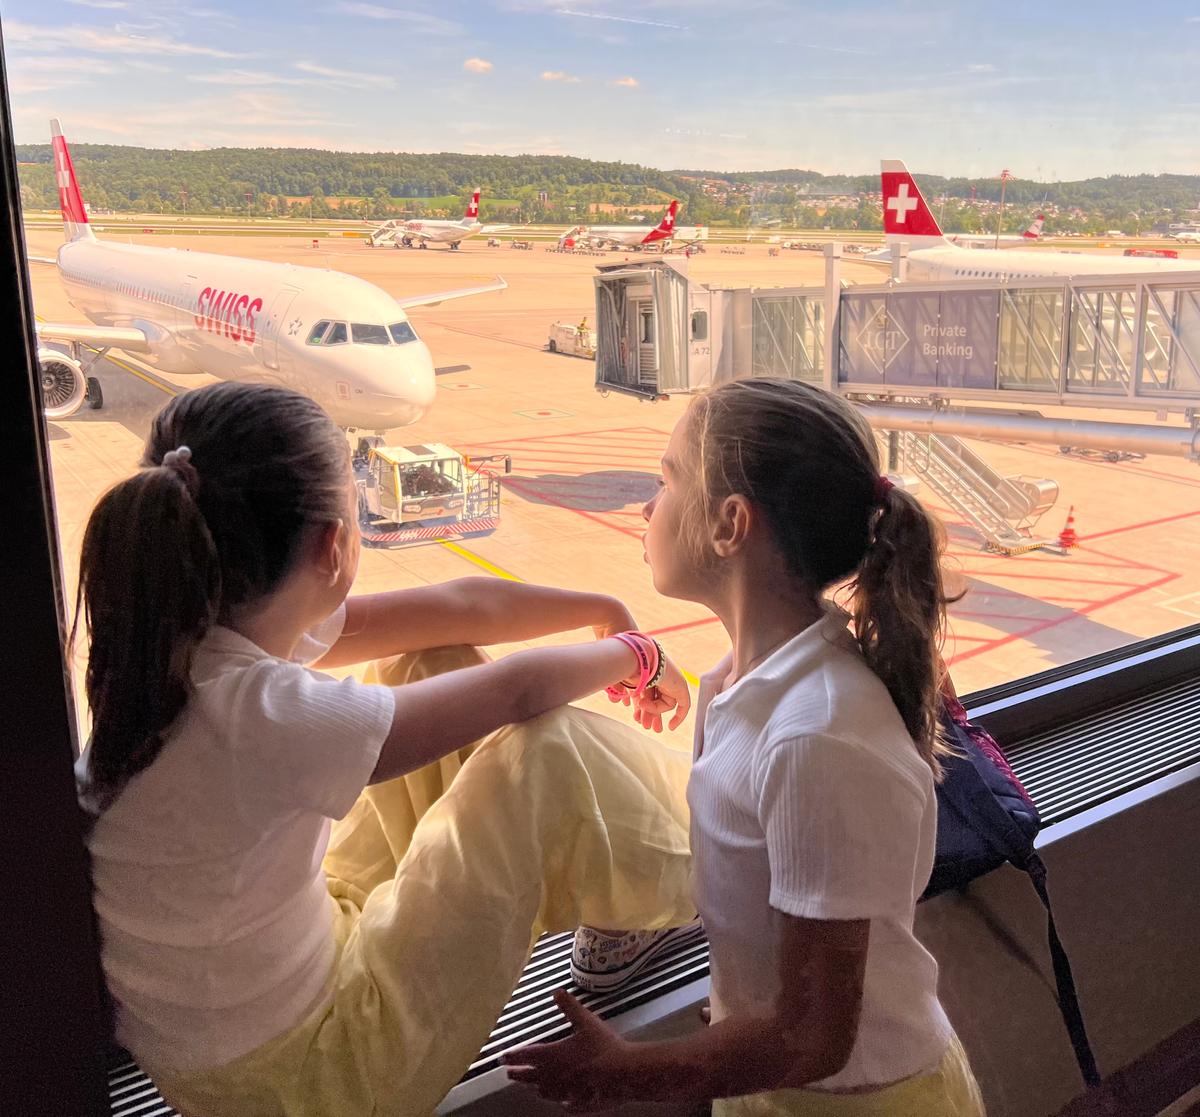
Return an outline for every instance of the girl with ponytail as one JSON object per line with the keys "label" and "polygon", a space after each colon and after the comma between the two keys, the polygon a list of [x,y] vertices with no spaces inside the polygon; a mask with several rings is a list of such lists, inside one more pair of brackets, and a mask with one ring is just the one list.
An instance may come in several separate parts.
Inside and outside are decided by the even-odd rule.
{"label": "girl with ponytail", "polygon": [[[614,598],[484,578],[348,598],[359,560],[356,496],[346,438],[312,400],[281,388],[223,382],[173,399],[153,422],[140,472],[112,488],[96,506],[83,539],[79,615],[90,637],[86,687],[93,718],[91,740],[78,765],[81,802],[93,817],[88,837],[105,977],[116,1008],[116,1034],[181,1112],[217,1117],[348,1117],[429,1113],[466,1071],[510,995],[539,932],[592,924],[670,929],[691,920],[685,763],[632,730],[564,703],[607,687],[650,730],[681,722],[691,702],[681,674]],[[493,662],[471,648],[590,627],[596,641],[523,651]],[[366,683],[312,671],[375,660]]]}
{"label": "girl with ponytail", "polygon": [[[686,1039],[643,1044],[624,1042],[565,993],[558,1002],[576,1028],[568,1040],[512,1053],[510,1075],[577,1109],[601,1108],[627,1100],[714,1101],[713,1117],[976,1117],[983,1112],[977,1085],[937,996],[937,965],[913,935],[914,908],[932,870],[935,842],[941,635],[945,602],[939,567],[940,530],[915,498],[882,477],[874,436],[854,407],[832,394],[792,381],[751,378],[726,384],[696,399],[669,438],[659,491],[646,508],[645,554],[659,592],[709,606],[729,633],[733,650],[701,683],[689,788],[694,897],[710,942],[712,1026]],[[849,596],[845,612],[829,599],[837,589]]]}

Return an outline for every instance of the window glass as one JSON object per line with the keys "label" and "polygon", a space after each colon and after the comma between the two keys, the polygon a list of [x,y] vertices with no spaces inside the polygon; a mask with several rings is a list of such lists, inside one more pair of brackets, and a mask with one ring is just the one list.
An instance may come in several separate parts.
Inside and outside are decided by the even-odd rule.
{"label": "window glass", "polygon": [[[399,21],[379,3],[305,7],[303,24],[247,19],[232,44],[208,8],[81,3],[42,6],[10,0],[4,41],[28,255],[52,260],[66,241],[45,109],[60,116],[95,237],[94,266],[68,248],[61,266],[30,266],[40,324],[107,325],[136,309],[154,338],[187,340],[56,365],[53,394],[68,402],[48,420],[69,601],[87,514],[99,495],[138,460],[152,418],[169,398],[225,374],[290,384],[337,408],[353,451],[364,433],[393,448],[424,446],[435,474],[484,491],[494,473],[503,505],[470,504],[488,534],[479,539],[446,536],[492,565],[480,566],[437,543],[363,551],[358,590],[406,588],[497,567],[525,580],[628,593],[632,615],[665,628],[681,666],[697,677],[725,654],[722,630],[695,606],[657,597],[643,571],[639,517],[669,435],[693,390],[750,372],[858,394],[975,408],[983,424],[1011,414],[1024,425],[987,439],[877,431],[883,466],[904,479],[949,535],[947,566],[965,596],[953,605],[945,654],[964,693],[1200,621],[1200,466],[1173,452],[1143,456],[1097,439],[1081,447],[1027,437],[1026,426],[1068,419],[1184,432],[1200,405],[1200,285],[1190,279],[1071,287],[1049,264],[1122,260],[1123,248],[1171,249],[1200,269],[1200,243],[1164,239],[1171,224],[1193,228],[1200,191],[1193,150],[1143,125],[1195,100],[1193,65],[1160,48],[1200,29],[1163,5],[1141,9],[1135,43],[1125,8],[1062,5],[1052,37],[1081,46],[1066,63],[1001,14],[939,16],[945,74],[898,90],[893,68],[862,63],[877,44],[856,40],[864,0],[808,13],[800,30],[786,5],[658,5],[655,26],[621,23],[637,5],[606,3],[602,20],[561,4],[482,4],[462,58],[438,59],[428,48],[461,42],[461,11]],[[932,221],[973,247],[907,245],[907,280],[888,287],[887,213],[916,235]],[[395,101],[423,104],[401,154],[380,151]],[[881,192],[880,156],[907,157],[912,187],[890,211]],[[405,347],[394,383],[368,376],[365,345]],[[908,20],[888,30],[896,57],[920,57],[931,31]],[[802,150],[779,114],[793,101],[817,104]],[[441,236],[462,221],[478,186],[482,230],[453,246]],[[899,119],[937,121],[906,155],[893,145]],[[673,247],[641,243],[678,200]],[[590,63],[597,36],[621,38],[611,73]],[[857,287],[889,293],[860,314],[847,312]],[[826,267],[845,285],[838,315],[828,316]],[[436,295],[485,287],[502,274],[509,290],[438,301]],[[396,68],[394,30],[406,30],[414,64]],[[1071,135],[1033,126],[1051,104]],[[384,414],[387,396],[411,391],[418,403]],[[1017,241],[1040,213],[1047,215],[1040,242]],[[1173,260],[1144,258],[1147,276],[1169,276]],[[548,98],[570,135],[545,128]],[[553,540],[552,561],[527,546],[529,538]],[[247,260],[276,271],[243,283]],[[463,124],[461,105],[477,105],[478,132]],[[1071,509],[1078,546],[1059,545]],[[356,302],[366,282],[386,297]],[[485,458],[511,454],[513,473]]]}
{"label": "window glass", "polygon": [[382,325],[354,323],[351,327],[352,341],[357,344],[388,345],[389,341],[388,328]]}

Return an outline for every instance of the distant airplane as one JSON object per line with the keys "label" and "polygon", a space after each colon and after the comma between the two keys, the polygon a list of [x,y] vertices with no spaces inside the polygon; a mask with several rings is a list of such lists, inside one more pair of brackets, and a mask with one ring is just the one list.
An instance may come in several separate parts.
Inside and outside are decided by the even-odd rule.
{"label": "distant airplane", "polygon": [[[484,226],[478,219],[481,190],[476,188],[462,219],[458,221],[444,220],[416,220],[387,222],[377,227],[376,232],[386,237],[389,232],[396,247],[415,247],[426,248],[431,244],[447,244],[451,249],[458,250],[462,241],[479,233],[492,233],[511,229],[509,225]],[[370,239],[374,243],[379,243],[374,234]]]}
{"label": "distant airplane", "polygon": [[1200,232],[1194,231],[1182,231],[1169,232],[1165,235],[1170,239],[1186,243],[1200,243]]}
{"label": "distant airplane", "polygon": [[947,234],[947,239],[950,243],[964,247],[981,248],[997,247],[1006,248],[1014,246],[1026,246],[1042,238],[1045,219],[1045,214],[1038,214],[1035,220],[1019,235],[1002,235],[998,238],[993,235],[981,234]]}
{"label": "distant airplane", "polygon": [[[901,161],[885,160],[881,162],[881,178],[885,244],[908,244],[907,275],[914,280],[975,279],[1012,279],[1060,276],[1143,274],[1171,271],[1200,271],[1200,261],[1122,257],[1049,251],[1027,252],[1008,250],[990,256],[953,244],[943,234],[912,176]],[[890,258],[889,249],[866,258],[881,263]]]}
{"label": "distant airplane", "polygon": [[598,248],[609,245],[619,248],[639,248],[653,245],[666,248],[676,241],[692,242],[707,239],[708,229],[704,226],[682,227],[676,226],[676,217],[679,205],[678,200],[672,200],[664,217],[656,227],[648,230],[644,225],[622,226],[580,226],[564,235],[582,239]]}
{"label": "distant airplane", "polygon": [[[38,340],[69,343],[71,354],[39,347],[45,415],[58,420],[77,412],[87,400],[95,408],[103,402],[99,384],[87,372],[110,347],[126,350],[166,372],[287,385],[313,397],[342,427],[381,432],[418,421],[433,402],[436,392],[433,358],[407,318],[406,310],[507,287],[502,278],[485,285],[397,299],[362,278],[334,271],[182,250],[98,242],[91,229],[68,148],[57,119],[51,121],[52,151],[66,239],[54,259],[30,258],[56,265],[71,303],[96,325],[38,323]],[[79,347],[93,347],[100,352],[85,363]]]}

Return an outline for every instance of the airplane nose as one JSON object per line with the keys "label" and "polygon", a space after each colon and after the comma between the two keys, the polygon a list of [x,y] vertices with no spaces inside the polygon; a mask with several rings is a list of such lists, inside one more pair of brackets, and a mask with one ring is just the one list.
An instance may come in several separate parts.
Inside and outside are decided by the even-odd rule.
{"label": "airplane nose", "polygon": [[388,367],[372,378],[374,390],[365,392],[362,401],[377,430],[409,425],[419,420],[432,405],[436,396],[435,374],[431,355],[424,343],[418,342],[406,346],[407,352],[389,354]]}

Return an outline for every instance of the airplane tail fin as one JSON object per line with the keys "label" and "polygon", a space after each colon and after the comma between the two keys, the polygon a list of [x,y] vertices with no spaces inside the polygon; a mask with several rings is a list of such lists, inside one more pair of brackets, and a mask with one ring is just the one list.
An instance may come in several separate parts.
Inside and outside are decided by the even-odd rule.
{"label": "airplane tail fin", "polygon": [[903,163],[897,160],[882,160],[881,165],[881,179],[885,243],[906,242],[912,247],[929,247],[948,243],[913,178]]}
{"label": "airplane tail fin", "polygon": [[1042,237],[1045,218],[1045,214],[1038,214],[1036,218],[1023,233],[1022,236],[1027,239],[1038,239]]}
{"label": "airplane tail fin", "polygon": [[59,119],[51,119],[52,155],[65,234],[68,241],[77,241],[83,239],[94,239],[66,140],[62,132]]}
{"label": "airplane tail fin", "polygon": [[671,238],[674,234],[676,218],[679,204],[678,200],[672,200],[665,215],[657,227],[651,231],[642,243],[648,243]]}
{"label": "airplane tail fin", "polygon": [[478,219],[481,188],[476,188],[472,194],[472,198],[465,212],[463,219],[463,224],[473,222]]}

